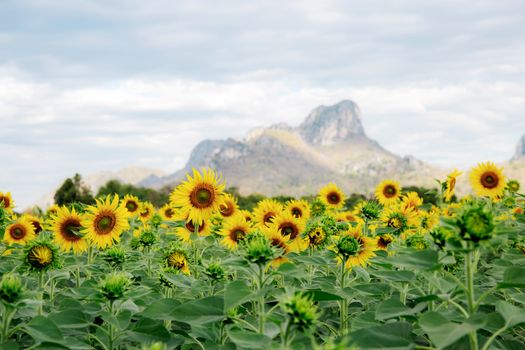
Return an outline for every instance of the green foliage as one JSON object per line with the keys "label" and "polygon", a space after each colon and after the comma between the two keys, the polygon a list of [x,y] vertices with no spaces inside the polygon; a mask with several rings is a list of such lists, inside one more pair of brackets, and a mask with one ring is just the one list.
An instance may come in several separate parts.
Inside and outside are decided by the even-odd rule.
{"label": "green foliage", "polygon": [[147,201],[152,203],[155,207],[160,207],[167,203],[169,199],[169,194],[170,190],[168,188],[164,188],[158,191],[153,189],[143,187],[139,187],[129,184],[124,184],[117,180],[110,180],[98,190],[97,197],[116,194],[123,198],[127,194],[134,195],[142,201]]}
{"label": "green foliage", "polygon": [[90,189],[83,183],[80,174],[76,174],[71,178],[66,179],[56,192],[54,196],[54,200],[57,205],[67,205],[75,203],[93,204],[95,201]]}

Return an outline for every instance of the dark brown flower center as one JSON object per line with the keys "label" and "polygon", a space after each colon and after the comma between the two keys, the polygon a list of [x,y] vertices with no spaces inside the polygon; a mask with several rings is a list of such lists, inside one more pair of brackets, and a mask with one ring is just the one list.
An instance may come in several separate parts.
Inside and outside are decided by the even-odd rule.
{"label": "dark brown flower center", "polygon": [[35,234],[39,234],[43,229],[39,221],[35,220],[32,220],[31,223],[34,228],[34,230]]}
{"label": "dark brown flower center", "polygon": [[139,213],[140,217],[144,218],[148,217],[150,213],[150,209],[146,207],[147,208],[145,208]]}
{"label": "dark brown flower center", "polygon": [[26,235],[27,234],[26,229],[22,226],[18,224],[17,224],[11,228],[10,233],[11,237],[16,240],[18,240],[23,239]]}
{"label": "dark brown flower center", "polygon": [[271,238],[271,244],[272,246],[280,248],[286,251],[286,244],[281,240],[275,237],[273,238]]}
{"label": "dark brown flower center", "polygon": [[397,190],[394,186],[390,185],[384,186],[383,193],[386,198],[391,198],[396,196],[397,194]]}
{"label": "dark brown flower center", "polygon": [[279,229],[284,236],[290,236],[290,239],[293,239],[299,235],[299,231],[297,226],[293,223],[289,222],[283,222],[279,227]]}
{"label": "dark brown flower center", "polygon": [[[186,222],[185,226],[189,232],[195,232],[196,227],[195,227],[194,223],[190,220]],[[204,225],[205,225],[204,223],[198,226],[198,231],[199,233],[203,231],[204,229]]]}
{"label": "dark brown flower center", "polygon": [[383,236],[379,237],[377,244],[380,248],[386,248],[391,242],[392,244],[392,239],[388,237],[384,237]]}
{"label": "dark brown flower center", "polygon": [[244,239],[246,235],[246,233],[244,229],[240,227],[233,228],[235,229],[230,230],[229,236],[232,241],[237,242]]}
{"label": "dark brown flower center", "polygon": [[341,197],[339,193],[335,192],[329,192],[327,196],[327,200],[329,204],[336,205],[340,203],[341,201]]}
{"label": "dark brown flower center", "polygon": [[264,215],[263,220],[263,222],[266,224],[271,223],[276,214],[273,212],[268,212]]}
{"label": "dark brown flower center", "polygon": [[128,211],[128,212],[133,213],[137,210],[139,206],[138,205],[135,201],[132,200],[128,200],[125,205],[125,206]]}
{"label": "dark brown flower center", "polygon": [[10,202],[9,198],[6,196],[0,196],[0,205],[2,205],[4,209],[5,208],[9,208],[11,203]]}
{"label": "dark brown flower center", "polygon": [[302,216],[302,211],[301,209],[297,207],[293,207],[291,211],[292,215],[297,218],[303,217]]}
{"label": "dark brown flower center", "polygon": [[60,228],[60,233],[62,237],[63,238],[67,241],[74,242],[80,240],[81,238],[78,233],[81,227],[79,220],[73,218],[69,218],[63,222]]}
{"label": "dark brown flower center", "polygon": [[499,180],[499,178],[497,174],[491,171],[487,171],[482,174],[480,179],[482,186],[488,189],[492,189],[498,186]]}
{"label": "dark brown flower center", "polygon": [[213,203],[215,199],[215,192],[212,186],[208,184],[200,184],[194,188],[190,194],[190,201],[193,206],[200,209],[206,208],[210,207]]}
{"label": "dark brown flower center", "polygon": [[171,208],[169,208],[165,210],[164,213],[167,218],[172,218],[174,215],[174,210]]}
{"label": "dark brown flower center", "polygon": [[116,218],[114,213],[107,211],[105,212],[99,213],[95,219],[95,229],[97,234],[103,235],[108,234],[112,231],[116,224]]}
{"label": "dark brown flower center", "polygon": [[233,203],[232,203],[228,201],[228,202],[221,204],[219,208],[220,212],[223,217],[227,217],[231,216],[234,212],[234,207]]}

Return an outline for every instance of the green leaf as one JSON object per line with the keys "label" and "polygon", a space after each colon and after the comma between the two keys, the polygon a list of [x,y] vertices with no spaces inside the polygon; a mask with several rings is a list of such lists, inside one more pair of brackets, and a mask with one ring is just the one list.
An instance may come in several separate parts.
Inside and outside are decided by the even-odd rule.
{"label": "green leaf", "polygon": [[203,324],[218,321],[224,319],[225,315],[224,310],[224,299],[221,297],[214,296],[206,298],[192,301],[180,305],[172,311],[172,315],[173,319],[182,322]]}
{"label": "green leaf", "polygon": [[255,333],[237,328],[231,328],[227,330],[228,336],[233,343],[242,348],[260,349],[264,347],[271,342],[271,338],[265,335]]}
{"label": "green leaf", "polygon": [[90,323],[85,313],[80,310],[76,309],[72,309],[54,313],[49,315],[49,319],[51,319],[59,328],[64,329],[75,329],[87,327]]}
{"label": "green leaf", "polygon": [[411,271],[403,270],[396,270],[392,271],[384,270],[378,270],[376,271],[371,271],[370,273],[375,276],[379,277],[387,281],[398,282],[409,282],[415,279],[415,273]]}
{"label": "green leaf", "polygon": [[525,268],[519,267],[513,267],[506,268],[503,278],[503,282],[499,283],[498,286],[500,288],[525,288]]}
{"label": "green leaf", "polygon": [[438,252],[433,250],[406,250],[392,257],[391,262],[393,265],[404,268],[418,270],[432,270],[437,269],[440,265],[438,261]]}
{"label": "green leaf", "polygon": [[367,284],[362,284],[356,285],[352,288],[360,294],[370,296],[382,296],[389,293],[390,291],[390,287],[388,284],[382,283],[371,283]]}
{"label": "green leaf", "polygon": [[469,333],[483,327],[486,322],[484,315],[476,315],[467,320],[463,323],[454,323],[449,321],[441,314],[437,312],[428,312],[419,317],[419,325],[428,335],[431,341],[440,349],[448,346],[454,343]]}
{"label": "green leaf", "polygon": [[412,308],[406,306],[398,300],[394,299],[382,301],[376,308],[375,316],[377,320],[385,320],[402,316],[410,316],[415,314],[421,311],[426,307],[426,303],[421,303]]}
{"label": "green leaf", "polygon": [[510,328],[521,323],[525,323],[525,309],[517,307],[505,301],[497,301],[496,304],[496,311],[502,315],[509,328]]}
{"label": "green leaf", "polygon": [[224,312],[227,312],[228,310],[244,303],[251,300],[250,296],[252,295],[251,289],[246,285],[244,281],[235,281],[228,284],[225,289],[224,296]]}
{"label": "green leaf", "polygon": [[168,342],[170,338],[170,334],[164,326],[162,321],[159,321],[148,318],[141,318],[135,325],[131,331],[129,332],[129,336],[134,340],[142,344],[155,342],[158,341],[164,342]]}
{"label": "green leaf", "polygon": [[413,337],[410,324],[403,322],[398,322],[394,323],[390,323],[379,326],[371,327],[367,329],[360,329],[350,334],[350,338],[353,345],[360,349],[386,349],[405,350],[414,349],[415,345],[413,341]]}
{"label": "green leaf", "polygon": [[162,320],[173,320],[173,314],[175,310],[181,303],[174,299],[160,299],[155,301],[144,310],[140,315],[143,317]]}
{"label": "green leaf", "polygon": [[36,316],[29,321],[24,327],[24,330],[38,343],[47,341],[50,342],[54,342],[63,340],[62,334],[56,324],[50,319],[46,317],[42,316]]}
{"label": "green leaf", "polygon": [[310,296],[311,296],[314,301],[333,301],[340,300],[343,298],[342,297],[336,294],[331,293],[315,289],[317,290],[305,290],[304,292]]}

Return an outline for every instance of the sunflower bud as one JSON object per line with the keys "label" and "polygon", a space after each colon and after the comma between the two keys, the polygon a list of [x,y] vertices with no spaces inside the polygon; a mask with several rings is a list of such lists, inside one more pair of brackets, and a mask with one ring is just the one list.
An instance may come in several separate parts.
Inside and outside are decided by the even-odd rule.
{"label": "sunflower bud", "polygon": [[45,271],[51,269],[59,268],[60,267],[58,247],[51,242],[47,237],[43,237],[29,243],[26,247],[24,251],[24,260],[26,264],[30,270],[39,271]]}
{"label": "sunflower bud", "polygon": [[208,265],[205,270],[204,273],[206,275],[212,280],[216,281],[223,280],[225,276],[225,272],[223,267],[222,267],[220,263],[216,262],[213,262]]}
{"label": "sunflower bud", "polygon": [[378,202],[374,201],[366,201],[361,208],[360,213],[363,218],[364,219],[369,221],[377,219],[380,216],[381,212],[381,206]]}
{"label": "sunflower bud", "polygon": [[165,344],[160,342],[157,342],[150,345],[141,347],[144,350],[166,350],[167,348]]}
{"label": "sunflower bud", "polygon": [[297,328],[300,332],[307,330],[313,326],[319,317],[316,306],[310,297],[306,296],[301,293],[298,293],[281,301],[281,307],[288,317],[291,324]]}
{"label": "sunflower bud", "polygon": [[106,278],[101,282],[100,287],[102,293],[107,299],[111,301],[122,298],[131,283],[130,279],[125,273],[119,272],[115,272],[106,276]]}
{"label": "sunflower bud", "polygon": [[428,248],[428,243],[424,236],[424,235],[418,233],[407,237],[406,242],[407,246],[410,247],[414,248],[418,250],[423,250]]}
{"label": "sunflower bud", "polygon": [[245,240],[245,259],[250,262],[256,264],[261,265],[265,265],[266,263],[274,258],[275,252],[270,242],[264,235],[256,233],[252,235],[251,239]]}
{"label": "sunflower bud", "polygon": [[339,239],[336,244],[336,252],[340,255],[345,258],[357,255],[361,247],[359,241],[354,237],[346,235],[342,235]]}
{"label": "sunflower bud", "polygon": [[507,183],[507,190],[510,192],[515,193],[519,192],[520,188],[520,184],[519,181],[515,180],[509,180]]}
{"label": "sunflower bud", "polygon": [[311,216],[313,217],[320,216],[326,213],[327,205],[322,201],[318,198],[315,198],[310,205]]}
{"label": "sunflower bud", "polygon": [[153,227],[157,228],[158,227],[162,224],[163,220],[163,219],[159,214],[155,213],[152,217],[150,221]]}
{"label": "sunflower bud", "polygon": [[25,289],[19,276],[14,274],[4,274],[0,283],[0,298],[4,303],[11,304],[15,303],[21,300],[24,293]]}
{"label": "sunflower bud", "polygon": [[103,259],[113,266],[118,267],[123,265],[126,260],[126,252],[121,246],[115,245],[106,250],[103,255]]}
{"label": "sunflower bud", "polygon": [[144,247],[149,247],[155,244],[157,240],[157,237],[155,233],[151,230],[146,230],[141,233],[141,234],[139,238],[140,245]]}
{"label": "sunflower bud", "polygon": [[470,240],[474,242],[478,242],[482,240],[486,240],[491,238],[494,228],[494,218],[492,212],[483,205],[485,204],[478,202],[467,208],[463,211],[459,221],[460,232],[463,239]]}

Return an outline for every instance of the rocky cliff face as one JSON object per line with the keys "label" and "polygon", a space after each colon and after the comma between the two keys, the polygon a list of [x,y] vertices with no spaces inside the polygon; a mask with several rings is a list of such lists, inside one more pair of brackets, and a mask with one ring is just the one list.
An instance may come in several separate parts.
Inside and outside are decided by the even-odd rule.
{"label": "rocky cliff face", "polygon": [[[249,132],[244,140],[205,140],[198,144],[191,153],[190,158],[185,167],[174,174],[156,179],[148,179],[141,184],[146,186],[159,187],[166,185],[174,185],[183,178],[185,173],[193,167],[213,167],[222,173],[230,186],[237,186],[242,193],[257,192],[272,195],[281,193],[296,195],[316,192],[320,186],[330,181],[335,181],[347,191],[360,192],[367,192],[382,178],[392,176],[399,178],[400,174],[410,180],[410,184],[420,184],[421,175],[431,173],[432,169],[412,157],[399,157],[385,150],[375,141],[368,138],[361,122],[361,113],[358,106],[352,101],[346,100],[331,106],[321,106],[314,109],[299,126],[293,127],[283,123],[264,128],[258,128]],[[427,178],[432,179],[434,175]]]}

